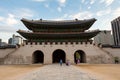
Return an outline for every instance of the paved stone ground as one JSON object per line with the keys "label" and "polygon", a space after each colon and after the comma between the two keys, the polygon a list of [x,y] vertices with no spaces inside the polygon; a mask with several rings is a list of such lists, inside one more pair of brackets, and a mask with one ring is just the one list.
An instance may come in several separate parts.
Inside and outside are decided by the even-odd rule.
{"label": "paved stone ground", "polygon": [[66,66],[64,63],[63,66],[61,66],[58,64],[53,64],[51,65],[45,65],[45,66],[38,69],[29,73],[29,74],[24,75],[24,76],[19,78],[19,80],[100,80],[98,79],[93,75],[90,74],[86,72],[81,69],[71,65],[70,66]]}

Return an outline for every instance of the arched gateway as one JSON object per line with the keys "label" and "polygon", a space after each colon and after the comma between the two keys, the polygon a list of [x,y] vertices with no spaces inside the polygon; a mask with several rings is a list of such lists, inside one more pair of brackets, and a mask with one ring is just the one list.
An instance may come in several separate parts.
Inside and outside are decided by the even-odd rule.
{"label": "arched gateway", "polygon": [[44,61],[44,55],[42,51],[38,50],[34,52],[33,55],[33,63],[43,63]]}
{"label": "arched gateway", "polygon": [[85,52],[81,50],[77,50],[74,54],[74,62],[77,62],[78,59],[80,62],[81,63],[86,63],[86,56]]}
{"label": "arched gateway", "polygon": [[65,63],[66,57],[66,55],[64,51],[60,49],[58,49],[54,51],[52,57],[52,62],[55,63],[59,63],[60,59],[62,59],[63,63]]}
{"label": "arched gateway", "polygon": [[[62,62],[66,62],[66,54],[63,50],[59,49],[55,50],[52,55],[52,60],[51,62],[51,57],[46,53],[49,53],[49,44],[51,49],[51,47],[56,49],[56,47],[62,47],[64,46],[67,50],[72,49],[68,47],[67,48],[67,44],[73,46],[71,47],[75,48],[75,46],[79,44],[79,46],[82,45],[84,45],[84,41],[86,45],[88,43],[86,42],[92,43],[91,37],[92,38],[97,35],[100,31],[99,30],[87,31],[93,24],[96,20],[95,18],[83,20],[77,20],[79,19],[71,20],[56,21],[48,20],[42,20],[44,19],[36,20],[32,20],[34,19],[29,20],[24,18],[20,20],[24,23],[23,24],[31,31],[18,30],[17,32],[25,38],[27,39],[25,41],[26,45],[35,45],[33,46],[34,48],[38,47],[39,44],[41,48],[39,49],[42,49],[46,51],[45,56],[45,63],[58,63],[61,58],[64,61]],[[44,59],[44,56],[42,52],[38,50],[33,53],[33,63],[43,63]],[[86,57],[84,52],[80,50],[76,51],[79,53],[81,60],[79,61],[83,63],[86,62]],[[76,58],[74,55],[75,59],[74,60],[76,60]],[[48,46],[46,46],[47,44]],[[69,54],[68,56],[70,56]],[[75,61],[71,61],[73,62]]]}

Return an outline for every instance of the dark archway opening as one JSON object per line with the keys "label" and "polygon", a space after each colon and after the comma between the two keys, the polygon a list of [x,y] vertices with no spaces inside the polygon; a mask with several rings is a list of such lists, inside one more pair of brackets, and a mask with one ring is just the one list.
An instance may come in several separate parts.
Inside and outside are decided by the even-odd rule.
{"label": "dark archway opening", "polygon": [[65,52],[63,50],[57,49],[59,50],[55,50],[53,53],[52,57],[53,63],[59,63],[60,59],[62,59],[63,63],[65,63],[66,57]]}
{"label": "dark archway opening", "polygon": [[37,52],[36,50],[33,54],[33,63],[43,63],[44,61],[44,55],[42,51],[37,50]]}
{"label": "dark archway opening", "polygon": [[86,54],[83,52],[85,51],[79,50],[75,52],[74,55],[74,61],[75,63],[79,60],[80,63],[86,63]]}

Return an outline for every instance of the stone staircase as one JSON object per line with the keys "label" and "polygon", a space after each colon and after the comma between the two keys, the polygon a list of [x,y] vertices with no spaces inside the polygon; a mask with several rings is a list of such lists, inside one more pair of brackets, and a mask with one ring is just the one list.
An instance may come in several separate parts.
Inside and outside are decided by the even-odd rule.
{"label": "stone staircase", "polygon": [[[107,61],[107,63],[114,63],[114,58],[113,55],[107,51],[105,51],[104,49],[101,48],[101,47],[97,47],[100,53],[104,54],[101,56],[101,58],[104,58],[104,60],[102,60],[103,63],[105,62],[106,63],[104,60],[106,60]],[[105,58],[107,58],[105,59]]]}
{"label": "stone staircase", "polygon": [[114,57],[111,53],[107,51],[102,48],[100,48],[101,50],[107,53],[110,57],[114,59]]}
{"label": "stone staircase", "polygon": [[[17,48],[15,48],[15,49],[9,52],[2,56],[2,58],[0,58],[0,64],[4,64],[4,61],[7,57],[8,59],[8,56],[17,51]],[[2,54],[4,54],[3,52]]]}
{"label": "stone staircase", "polygon": [[93,46],[92,48],[91,46],[91,51],[92,49],[91,53],[86,57],[88,58],[87,63],[96,64],[109,64],[113,63],[113,57],[110,56],[112,55],[110,55],[106,52],[102,50],[98,47],[97,46]]}
{"label": "stone staircase", "polygon": [[16,52],[21,52],[18,50],[22,50],[20,49],[24,47],[23,46],[19,48],[18,48],[15,50],[9,53],[9,54],[5,56],[3,60],[3,64],[27,64],[24,62],[26,62],[23,55],[19,54],[16,54]]}
{"label": "stone staircase", "polygon": [[4,62],[4,58],[0,58],[0,64],[3,64]]}

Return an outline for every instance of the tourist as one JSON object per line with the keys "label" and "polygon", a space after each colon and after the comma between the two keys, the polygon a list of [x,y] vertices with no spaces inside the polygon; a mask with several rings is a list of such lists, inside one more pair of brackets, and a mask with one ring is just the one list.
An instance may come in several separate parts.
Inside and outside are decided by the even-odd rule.
{"label": "tourist", "polygon": [[70,60],[68,60],[68,66],[70,66]]}
{"label": "tourist", "polygon": [[68,66],[70,65],[70,61],[68,59],[66,62],[67,67]]}
{"label": "tourist", "polygon": [[76,65],[77,64],[77,60],[75,60]]}
{"label": "tourist", "polygon": [[60,59],[60,63],[61,67],[63,62],[62,59]]}
{"label": "tourist", "polygon": [[78,58],[77,63],[77,64],[81,62],[80,61]]}

